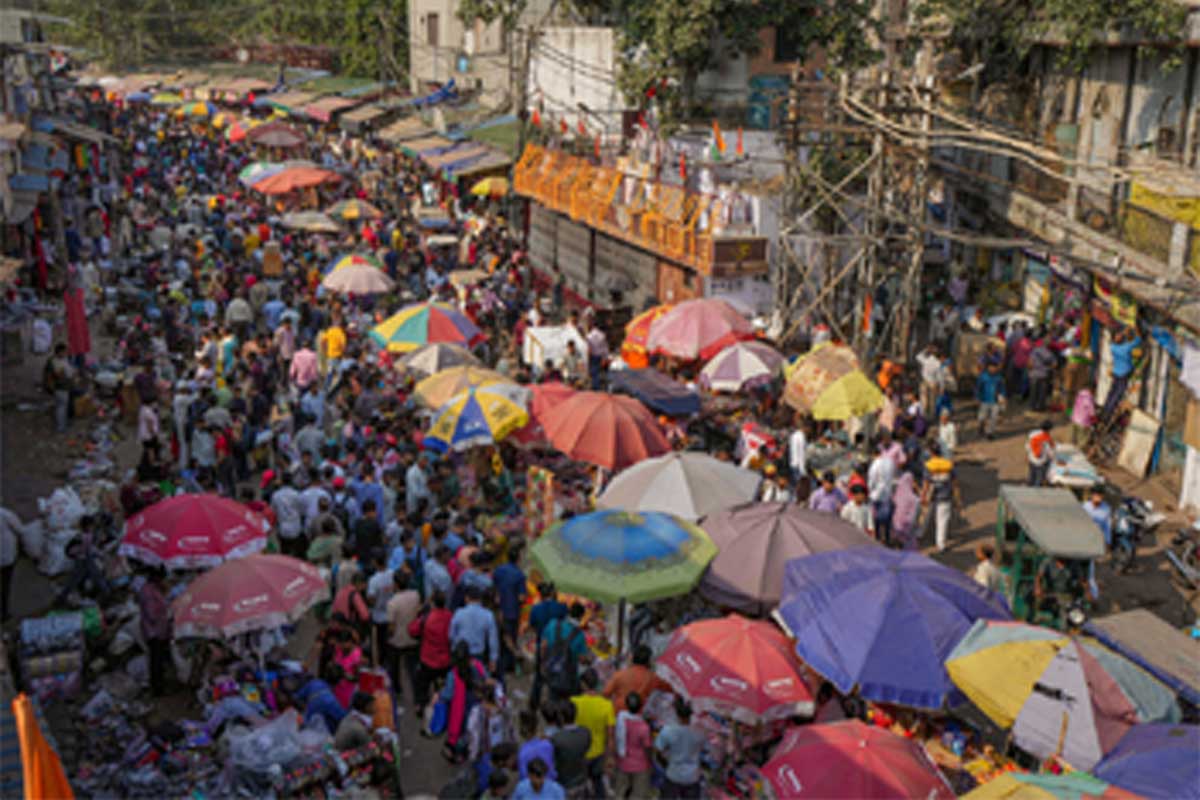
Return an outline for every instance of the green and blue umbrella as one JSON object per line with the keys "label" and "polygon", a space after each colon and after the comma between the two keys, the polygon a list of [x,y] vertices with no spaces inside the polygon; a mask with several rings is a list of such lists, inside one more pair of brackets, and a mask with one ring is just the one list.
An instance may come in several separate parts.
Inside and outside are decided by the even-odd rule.
{"label": "green and blue umbrella", "polygon": [[709,563],[717,553],[717,548],[702,529],[673,515],[659,512],[635,512],[602,510],[574,517],[549,529],[532,546],[530,554],[538,569],[561,589],[601,602],[644,602],[683,594],[694,588]]}

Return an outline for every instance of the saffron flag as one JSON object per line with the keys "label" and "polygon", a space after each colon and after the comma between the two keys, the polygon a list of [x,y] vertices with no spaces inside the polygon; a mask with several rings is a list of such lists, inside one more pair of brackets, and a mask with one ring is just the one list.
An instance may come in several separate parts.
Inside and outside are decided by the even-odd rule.
{"label": "saffron flag", "polygon": [[561,119],[560,122],[560,130],[563,135],[567,134],[569,130],[569,127],[565,119]]}
{"label": "saffron flag", "polygon": [[680,153],[679,170],[680,178],[685,185],[687,181],[686,154],[682,152]]}
{"label": "saffron flag", "polygon": [[743,130],[740,125],[737,130],[736,149],[736,154],[739,158],[744,155],[743,138]]}
{"label": "saffron flag", "polygon": [[540,127],[541,123],[541,117],[540,112],[536,109],[534,109],[531,116],[531,123],[536,127]]}
{"label": "saffron flag", "polygon": [[714,146],[718,154],[724,154],[726,150],[726,146],[718,121],[714,119],[712,123],[713,136]]}
{"label": "saffron flag", "polygon": [[581,117],[577,123],[577,129],[580,136],[587,136],[587,130],[583,119]]}

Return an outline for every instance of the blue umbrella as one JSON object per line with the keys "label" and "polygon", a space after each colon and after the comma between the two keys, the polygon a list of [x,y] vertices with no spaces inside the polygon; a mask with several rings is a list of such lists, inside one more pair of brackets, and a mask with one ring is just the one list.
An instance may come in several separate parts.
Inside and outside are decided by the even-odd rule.
{"label": "blue umbrella", "polygon": [[936,710],[958,695],[942,663],[976,619],[1012,619],[1004,599],[967,577],[920,554],[877,548],[855,548],[816,554],[789,561],[785,568],[781,605],[774,615],[795,636],[798,656],[845,694],[857,688],[862,697],[875,701]]}
{"label": "blue umbrella", "polygon": [[1113,785],[1147,798],[1169,800],[1197,800],[1200,796],[1200,725],[1142,724],[1131,727],[1117,745],[1093,770],[1094,776]]}
{"label": "blue umbrella", "polygon": [[128,102],[146,102],[151,98],[151,94],[144,91],[135,91],[125,96],[125,100]]}
{"label": "blue umbrella", "polygon": [[619,370],[611,373],[611,385],[613,391],[630,395],[638,399],[654,411],[671,416],[686,416],[699,413],[701,406],[699,394],[652,368]]}

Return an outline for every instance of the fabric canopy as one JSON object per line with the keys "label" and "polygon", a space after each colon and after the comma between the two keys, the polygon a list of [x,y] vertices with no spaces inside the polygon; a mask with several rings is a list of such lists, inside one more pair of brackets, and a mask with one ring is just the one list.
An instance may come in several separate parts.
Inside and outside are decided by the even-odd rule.
{"label": "fabric canopy", "polygon": [[640,400],[652,410],[671,416],[687,416],[699,413],[701,408],[700,398],[696,392],[653,369],[648,368],[622,370],[611,373],[610,382],[613,391],[628,394]]}

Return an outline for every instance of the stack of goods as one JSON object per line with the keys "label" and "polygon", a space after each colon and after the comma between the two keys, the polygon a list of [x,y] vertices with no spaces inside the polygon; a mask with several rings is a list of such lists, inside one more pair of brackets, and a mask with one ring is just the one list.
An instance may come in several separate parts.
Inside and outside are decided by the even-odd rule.
{"label": "stack of goods", "polygon": [[43,703],[53,699],[74,697],[79,693],[85,660],[84,619],[82,612],[75,612],[22,620],[19,655],[22,675],[27,692]]}

